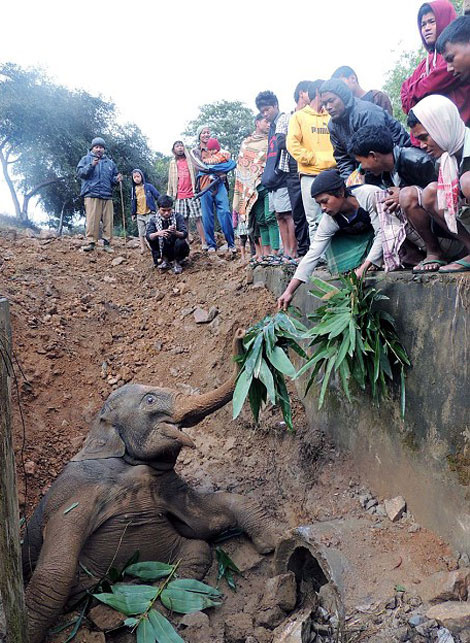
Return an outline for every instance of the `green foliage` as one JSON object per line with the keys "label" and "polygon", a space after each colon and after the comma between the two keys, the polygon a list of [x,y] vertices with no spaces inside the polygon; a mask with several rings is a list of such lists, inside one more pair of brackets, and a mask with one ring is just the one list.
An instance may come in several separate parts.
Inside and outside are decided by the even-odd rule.
{"label": "green foliage", "polygon": [[237,418],[247,397],[256,422],[258,422],[261,408],[268,398],[272,404],[280,405],[284,420],[289,431],[293,431],[291,407],[284,375],[293,378],[297,371],[287,355],[288,348],[292,349],[302,357],[308,357],[298,343],[306,329],[301,324],[284,313],[280,312],[273,316],[268,316],[253,326],[249,328],[243,340],[244,355],[235,359],[241,365],[233,397],[233,418]]}
{"label": "green foliage", "polygon": [[[17,217],[23,220],[27,220],[29,200],[37,197],[41,206],[51,217],[51,224],[57,226],[59,215],[63,212],[65,225],[72,227],[74,218],[82,214],[82,201],[79,196],[79,183],[76,177],[76,167],[81,157],[87,153],[92,138],[97,135],[103,136],[107,143],[107,153],[117,164],[120,171],[128,176],[135,167],[141,168],[147,178],[152,182],[154,156],[144,136],[138,127],[131,123],[120,125],[117,121],[113,103],[80,90],[70,90],[54,83],[40,69],[24,69],[11,63],[5,63],[0,65],[0,159],[14,203]],[[130,179],[126,179],[124,193],[127,213],[130,205]],[[120,220],[121,214],[119,192],[115,190],[115,210]]]}
{"label": "green foliage", "polygon": [[199,115],[193,120],[189,122],[183,134],[193,138],[195,144],[196,132],[198,127],[202,125],[206,125],[210,126],[212,135],[217,137],[222,147],[232,152],[232,154],[237,154],[241,143],[244,138],[254,130],[254,119],[255,115],[252,110],[243,105],[240,101],[229,101],[223,100],[201,106]]}
{"label": "green foliage", "polygon": [[406,116],[403,111],[401,101],[400,93],[403,82],[410,76],[421,60],[425,57],[426,53],[423,47],[418,50],[401,51],[399,56],[394,65],[387,73],[385,82],[382,89],[390,96],[393,108],[394,117],[406,126]]}
{"label": "green foliage", "polygon": [[130,584],[118,582],[110,586],[110,592],[94,593],[93,596],[100,601],[127,616],[123,624],[136,631],[137,643],[184,643],[171,624],[165,616],[154,608],[155,603],[159,599],[162,605],[172,612],[186,614],[221,605],[221,593],[215,588],[193,579],[181,579],[171,580],[175,575],[178,565],[168,565],[153,561],[134,563],[123,569],[123,575],[130,575],[140,580],[156,580],[165,578],[161,585],[157,586],[141,584]]}
{"label": "green foliage", "polygon": [[393,317],[377,307],[377,303],[388,298],[372,287],[366,288],[364,281],[353,273],[340,278],[342,285],[341,290],[318,278],[312,278],[310,294],[326,303],[307,316],[314,326],[305,334],[313,348],[313,354],[297,373],[297,377],[311,369],[306,391],[308,391],[319,373],[323,370],[323,379],[319,399],[319,408],[322,407],[328,384],[333,373],[339,376],[341,386],[348,400],[352,401],[349,384],[352,377],[363,391],[370,386],[374,402],[378,404],[387,391],[387,382],[395,381],[394,371],[399,373],[401,392],[401,413],[403,418],[405,410],[405,367],[410,365],[409,359],[396,331]]}
{"label": "green foliage", "polygon": [[239,574],[241,573],[239,569],[233,561],[223,549],[219,547],[216,547],[216,556],[218,565],[217,580],[225,579],[229,588],[236,593],[236,583],[234,577],[234,573]]}

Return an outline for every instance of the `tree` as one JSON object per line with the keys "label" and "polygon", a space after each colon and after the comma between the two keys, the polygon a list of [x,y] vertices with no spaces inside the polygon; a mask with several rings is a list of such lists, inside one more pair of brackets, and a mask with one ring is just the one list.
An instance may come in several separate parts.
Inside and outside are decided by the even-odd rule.
{"label": "tree", "polygon": [[183,135],[193,137],[195,140],[197,128],[202,125],[206,125],[210,126],[213,135],[217,137],[222,147],[229,150],[234,154],[237,154],[242,141],[254,128],[254,121],[255,115],[252,110],[243,105],[240,101],[229,101],[223,100],[201,106],[199,114],[195,119],[189,122]]}
{"label": "tree", "polygon": [[425,56],[425,52],[423,48],[417,50],[413,50],[403,51],[396,62],[393,68],[387,72],[385,82],[382,89],[390,96],[393,108],[394,117],[401,122],[406,125],[406,116],[403,111],[401,101],[400,93],[402,84],[412,73],[418,64]]}
{"label": "tree", "polygon": [[[84,91],[72,91],[54,83],[38,69],[26,70],[9,63],[0,66],[0,161],[5,179],[10,190],[17,217],[24,222],[28,220],[28,206],[31,199],[36,196],[46,212],[51,215],[50,223],[55,226],[70,225],[74,215],[83,214],[83,205],[79,195],[79,183],[76,177],[76,167],[79,160],[87,151],[93,137],[99,135],[105,138],[109,155],[116,163],[123,174],[129,175],[134,168],[139,167],[151,182],[154,170],[154,155],[140,129],[133,122],[122,125],[117,122],[113,103],[91,95]],[[124,186],[125,211],[130,213],[130,180],[126,178]],[[115,211],[120,212],[120,197],[116,190],[115,199]]]}

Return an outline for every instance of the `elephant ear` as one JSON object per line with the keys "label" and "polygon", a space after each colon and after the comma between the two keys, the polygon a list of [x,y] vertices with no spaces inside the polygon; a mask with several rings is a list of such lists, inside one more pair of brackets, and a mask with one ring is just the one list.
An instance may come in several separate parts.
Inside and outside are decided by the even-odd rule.
{"label": "elephant ear", "polygon": [[101,417],[95,423],[86,439],[82,449],[73,457],[71,461],[76,461],[115,458],[123,457],[126,450],[124,441],[121,438],[115,426],[107,420]]}

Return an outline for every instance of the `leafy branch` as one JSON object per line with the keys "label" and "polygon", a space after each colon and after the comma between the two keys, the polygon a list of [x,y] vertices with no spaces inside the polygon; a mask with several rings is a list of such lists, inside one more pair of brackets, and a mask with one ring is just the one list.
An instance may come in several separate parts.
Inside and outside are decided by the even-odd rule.
{"label": "leafy branch", "polygon": [[306,317],[314,324],[305,335],[314,351],[311,356],[298,372],[296,378],[311,370],[306,390],[306,394],[322,369],[324,374],[319,397],[319,409],[323,404],[327,387],[333,373],[338,375],[343,390],[348,400],[351,401],[350,384],[351,376],[364,391],[369,386],[375,403],[379,404],[387,391],[387,382],[394,382],[395,373],[399,373],[401,393],[401,416],[405,414],[405,367],[411,364],[397,333],[394,320],[390,314],[376,306],[379,301],[389,299],[375,288],[365,286],[364,280],[359,279],[353,274],[340,277],[342,288],[340,289],[318,278],[311,279],[311,295],[326,302]]}
{"label": "leafy branch", "polygon": [[283,312],[279,312],[274,316],[268,316],[253,326],[249,328],[243,340],[244,354],[235,359],[241,365],[233,397],[233,420],[238,416],[247,397],[255,420],[258,423],[261,407],[269,400],[273,404],[280,406],[284,420],[289,431],[293,431],[292,417],[290,400],[285,381],[285,375],[293,379],[296,374],[296,369],[289,358],[287,352],[289,347],[306,360],[307,355],[298,343],[302,338],[306,330],[303,325]]}

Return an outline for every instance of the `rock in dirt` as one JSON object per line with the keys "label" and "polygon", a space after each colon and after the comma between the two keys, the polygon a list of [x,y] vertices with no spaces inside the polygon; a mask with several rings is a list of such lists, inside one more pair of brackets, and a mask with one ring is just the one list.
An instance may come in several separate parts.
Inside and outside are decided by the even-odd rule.
{"label": "rock in dirt", "polygon": [[34,475],[36,471],[36,463],[30,460],[25,462],[24,469],[26,475]]}
{"label": "rock in dirt", "polygon": [[261,604],[262,608],[280,607],[283,611],[288,612],[292,611],[295,607],[297,600],[297,587],[295,574],[291,572],[273,577],[267,580]]}
{"label": "rock in dirt", "polygon": [[203,323],[209,323],[215,318],[219,311],[214,305],[207,311],[199,307],[196,307],[193,314],[196,323],[200,324]]}
{"label": "rock in dirt", "polygon": [[241,544],[231,556],[232,560],[241,572],[245,572],[258,566],[265,558],[257,552],[252,544],[248,542],[245,542]]}
{"label": "rock in dirt", "polygon": [[204,627],[209,627],[209,617],[205,613],[201,612],[195,612],[193,613],[187,614],[182,618],[181,622],[181,626],[188,628],[189,627],[198,629]]}
{"label": "rock in dirt", "polygon": [[453,633],[467,632],[470,627],[470,602],[464,602],[448,601],[433,606],[427,611],[426,615],[428,619],[434,619],[441,625],[442,625]]}
{"label": "rock in dirt", "polygon": [[448,601],[467,600],[470,586],[470,569],[459,569],[459,570],[448,572],[438,572],[429,576],[422,581],[419,588],[419,593],[423,601],[433,603]]}
{"label": "rock in dirt", "polygon": [[384,501],[385,510],[389,519],[393,522],[399,521],[406,509],[406,503],[405,499],[401,496],[397,496],[397,497],[390,499]]}
{"label": "rock in dirt", "polygon": [[103,604],[100,604],[93,608],[89,613],[89,617],[96,626],[99,629],[105,632],[116,629],[122,624],[126,617],[115,610]]}
{"label": "rock in dirt", "polygon": [[258,626],[264,627],[271,630],[280,624],[285,618],[285,614],[281,608],[277,606],[271,608],[265,609],[261,609],[255,616],[255,624]]}
{"label": "rock in dirt", "polygon": [[242,613],[229,615],[225,620],[224,631],[224,641],[227,643],[245,643],[247,636],[253,633],[253,618],[248,614],[244,612]]}
{"label": "rock in dirt", "polygon": [[470,556],[466,553],[461,553],[458,559],[458,567],[461,568],[469,568],[470,566]]}
{"label": "rock in dirt", "polygon": [[115,257],[111,262],[111,266],[115,267],[120,265],[121,264],[126,261],[125,257],[120,255],[120,256]]}
{"label": "rock in dirt", "polygon": [[274,630],[273,635],[272,643],[305,643],[311,641],[316,641],[313,625],[312,612],[310,608],[297,613],[293,619],[289,619],[288,623],[280,626]]}

